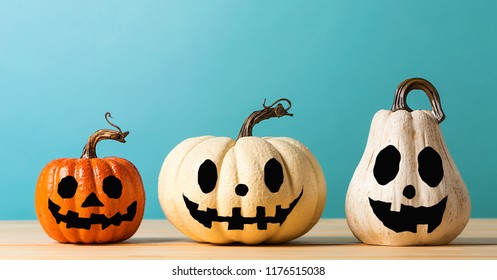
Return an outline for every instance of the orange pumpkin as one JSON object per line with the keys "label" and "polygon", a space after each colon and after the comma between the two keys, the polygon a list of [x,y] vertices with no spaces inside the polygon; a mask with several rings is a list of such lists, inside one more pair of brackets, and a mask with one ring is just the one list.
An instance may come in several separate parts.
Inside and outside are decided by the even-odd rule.
{"label": "orange pumpkin", "polygon": [[106,113],[105,117],[108,123],[119,130],[100,129],[90,136],[82,154],[81,158],[64,158],[53,160],[44,167],[38,179],[35,195],[35,207],[38,219],[45,232],[52,238],[63,243],[103,243],[123,241],[131,237],[137,230],[143,218],[145,199],[145,193],[141,177],[136,167],[128,160],[117,157],[98,158],[96,154],[96,146],[99,141],[108,139],[125,143],[125,138],[130,132],[122,132],[120,128],[109,121],[107,117],[111,117],[110,113]]}

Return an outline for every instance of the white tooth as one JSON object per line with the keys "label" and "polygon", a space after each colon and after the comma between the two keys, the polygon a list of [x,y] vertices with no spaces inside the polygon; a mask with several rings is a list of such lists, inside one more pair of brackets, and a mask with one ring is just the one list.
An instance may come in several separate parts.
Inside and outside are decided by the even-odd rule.
{"label": "white tooth", "polygon": [[270,205],[272,206],[265,207],[265,213],[266,217],[274,217],[276,213],[276,205]]}
{"label": "white tooth", "polygon": [[390,211],[395,212],[400,212],[401,208],[402,199],[401,201],[401,199],[397,199],[397,197],[393,197],[393,199],[391,203],[391,206]]}
{"label": "white tooth", "polygon": [[427,233],[428,231],[428,225],[426,224],[420,224],[418,225],[417,226],[417,231],[418,235],[420,233]]}
{"label": "white tooth", "polygon": [[399,203],[392,203],[391,206],[390,211],[395,212],[400,212],[401,208],[401,204]]}
{"label": "white tooth", "polygon": [[200,204],[199,203],[197,210],[200,211],[205,211],[203,212],[207,211],[207,206]]}
{"label": "white tooth", "polygon": [[[255,217],[256,215],[256,210],[255,206],[252,210],[252,208],[242,208],[241,213],[242,216],[245,217]],[[231,213],[230,214],[231,216]]]}

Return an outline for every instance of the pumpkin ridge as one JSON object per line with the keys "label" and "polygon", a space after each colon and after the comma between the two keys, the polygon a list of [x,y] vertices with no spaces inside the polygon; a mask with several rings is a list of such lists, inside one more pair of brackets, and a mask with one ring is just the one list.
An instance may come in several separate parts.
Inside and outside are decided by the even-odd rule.
{"label": "pumpkin ridge", "polygon": [[[89,159],[84,159],[76,160],[76,165],[75,172],[83,170],[90,173],[85,175],[91,177],[92,186],[88,189],[92,190],[97,188],[94,169],[95,168],[93,159],[87,158]],[[78,235],[77,240],[81,240],[84,243],[88,243],[92,240],[99,239],[98,233],[91,231],[86,232],[81,229],[75,229]],[[87,196],[75,196],[74,202],[75,204],[74,209],[78,209],[78,205],[82,205],[86,197]],[[100,160],[99,158],[96,158],[96,162]],[[76,240],[70,242],[77,242]],[[90,168],[84,168],[89,167]],[[97,238],[94,237],[97,236]]]}
{"label": "pumpkin ridge", "polygon": [[[62,164],[58,164],[58,169],[56,172],[57,180],[55,181],[56,183],[57,189],[58,187],[58,182],[60,182],[62,178],[63,179],[60,173],[60,170],[64,167],[68,167],[67,170],[68,171],[66,176],[74,176],[75,178],[75,170],[77,169],[77,165],[78,161],[77,159],[68,158],[63,160]],[[65,236],[69,243],[70,242],[74,242],[75,238],[75,234],[70,230],[67,229],[65,223],[61,222],[62,223],[59,223],[60,232]],[[77,208],[76,203],[76,199],[69,199],[70,205],[66,208],[69,209],[73,209]],[[75,229],[73,230],[76,231],[76,234],[80,234],[78,233],[80,232]],[[79,183],[78,181],[78,189],[80,188]],[[66,201],[68,200],[64,200],[64,202]],[[67,212],[69,211],[68,209]]]}
{"label": "pumpkin ridge", "polygon": [[[98,163],[104,165],[111,170],[111,173],[122,181],[121,170],[125,170],[125,167],[116,160],[114,160],[118,157],[104,157],[106,158],[99,159]],[[113,233],[109,239],[114,240],[120,240],[123,236],[127,234],[127,231],[108,231]],[[118,207],[109,207],[109,203],[106,201],[106,209],[110,209],[109,213],[120,213]],[[101,225],[102,231],[108,226],[113,223],[110,223],[111,218],[110,214],[108,218],[110,224],[106,226],[103,222]],[[103,181],[99,183],[102,184],[102,190],[95,185],[102,193],[103,191]],[[105,212],[99,214],[104,216],[102,217],[106,217]],[[136,203],[135,206],[135,211],[133,215],[136,215]],[[126,213],[121,213],[127,215],[130,211],[126,211]],[[92,177],[96,180],[95,176]],[[93,167],[92,170],[96,170]],[[125,206],[129,208],[131,206]],[[124,220],[120,221],[124,223]],[[104,172],[107,173],[109,172]],[[106,178],[101,178],[104,179]]]}
{"label": "pumpkin ridge", "polygon": [[[277,142],[278,139],[267,137],[268,138],[264,138],[267,142],[271,144],[280,158],[281,161],[287,175],[288,176],[283,176],[286,181],[288,177],[290,177],[292,181],[290,182],[290,186],[294,186],[293,177],[294,176],[289,176],[291,174],[288,169],[286,161],[275,144],[273,143]],[[282,223],[280,226],[270,238],[268,238],[268,241],[271,242],[273,237],[275,236],[279,236],[280,231],[281,232],[283,228]],[[311,212],[315,213],[317,203],[310,203],[312,204],[309,204],[314,206],[314,210]],[[297,150],[297,147],[293,145],[289,145],[293,148],[291,149]],[[299,197],[301,197],[305,186],[302,186],[302,188],[301,193]],[[314,174],[315,174],[311,164],[309,163]],[[289,142],[283,141],[281,142],[285,143]],[[276,141],[272,141],[273,139],[276,140]],[[306,230],[307,229],[308,226],[306,226]]]}
{"label": "pumpkin ridge", "polygon": [[[112,157],[113,160],[108,162],[118,163],[121,169],[126,171],[127,177],[131,182],[128,187],[139,188],[134,191],[140,191],[143,195],[143,203],[136,199],[131,203],[136,205],[137,210],[136,211],[136,216],[140,219],[139,221],[132,231],[127,231],[129,232],[120,238],[123,240],[130,238],[138,229],[143,219],[145,209],[146,201],[146,195],[143,184],[143,181],[136,166],[128,160],[124,158],[116,157]],[[129,168],[134,174],[129,174]],[[135,219],[133,218],[130,222],[131,222]]]}
{"label": "pumpkin ridge", "polygon": [[[173,178],[177,178],[177,174],[182,168],[185,160],[191,152],[196,147],[201,144],[207,141],[207,140],[215,138],[214,136],[204,136],[204,138],[200,142],[196,143],[190,147],[187,151],[183,151],[183,154],[180,161],[179,162],[178,167],[175,174],[173,174]],[[190,231],[189,227],[185,225],[184,221],[181,219],[177,219],[176,222],[178,222],[182,224],[181,229],[188,232],[184,234],[191,235],[195,233],[191,231]],[[170,204],[168,205],[173,207],[175,213],[179,213],[178,208],[175,203],[168,203]]]}
{"label": "pumpkin ridge", "polygon": [[[220,170],[222,169],[226,154],[235,147],[237,141],[230,138],[232,140],[230,144],[230,146],[223,150],[222,155],[223,155],[217,165],[219,166],[218,169],[218,177],[220,174]],[[217,187],[213,190],[217,192]],[[221,178],[218,179],[221,180]],[[216,183],[219,184],[219,182]],[[217,195],[216,196],[217,198]]]}
{"label": "pumpkin ridge", "polygon": [[[274,137],[266,139],[272,143],[280,141],[292,147],[296,151],[301,151],[303,146],[306,152],[301,152],[301,154],[304,154],[309,166],[312,171],[312,173],[316,178],[316,184],[319,185],[319,182],[317,178],[321,171],[319,173],[313,163],[313,160],[310,159],[310,152],[307,147],[303,145],[300,147],[290,139],[286,137]],[[314,202],[309,204],[314,206],[312,213],[314,213],[313,217],[310,219],[308,224],[303,232],[303,234],[307,233],[317,222],[321,216],[322,210],[317,208],[318,205],[324,205],[324,203],[319,203],[319,187],[316,192],[316,199]],[[323,192],[323,196],[327,195]],[[280,228],[277,230],[279,231],[282,229]],[[286,169],[286,164],[285,167]],[[291,173],[286,173],[289,174]],[[325,198],[320,198],[323,199]],[[326,192],[326,188],[325,189]]]}
{"label": "pumpkin ridge", "polygon": [[[440,127],[432,113],[426,110],[417,110],[412,112],[412,115],[418,120],[415,124],[415,129],[417,132],[421,131],[423,138],[422,147],[430,147],[447,159],[450,168],[455,168],[451,165],[450,156],[448,149],[444,149],[441,147],[446,147]],[[432,198],[433,202],[437,202],[444,198],[444,196],[440,188],[437,187],[433,189],[431,186],[429,189],[433,194],[430,196],[427,188],[419,188],[417,189],[421,189],[420,194],[420,201],[430,201],[424,197]],[[425,186],[427,183],[423,181],[421,177],[417,175],[417,182],[418,186]],[[419,161],[416,161],[416,170],[419,174]],[[438,138],[434,136],[438,134]],[[445,165],[445,161],[443,161],[443,165]],[[431,129],[424,129],[428,127]],[[447,170],[445,167],[443,169]]]}
{"label": "pumpkin ridge", "polygon": [[[216,199],[216,203],[215,207],[216,211],[218,209],[218,205],[223,205],[220,202],[220,195],[218,195],[219,189],[218,187],[221,185],[221,180],[223,180],[223,176],[220,176],[224,166],[224,162],[227,154],[231,151],[233,153],[234,163],[234,170],[238,170],[238,158],[236,155],[236,145],[239,139],[235,139],[237,140],[232,141],[230,146],[223,150],[221,161],[217,164],[218,166],[217,173],[218,171],[218,181],[212,195],[214,195]],[[219,234],[222,235],[221,239],[224,240],[238,241],[241,240],[239,235],[242,233],[238,233],[236,237],[232,237],[228,236],[224,229],[224,225],[221,223],[213,223],[212,227],[217,228]],[[238,172],[234,172],[235,176],[235,182],[239,182]],[[229,139],[233,140],[232,138]]]}
{"label": "pumpkin ridge", "polygon": [[[49,163],[46,168],[49,173],[47,177],[47,181],[51,179],[54,182],[59,182],[59,176],[60,170],[62,166],[60,163],[64,163],[69,159],[63,158],[65,159],[61,159],[55,160]],[[56,223],[54,227],[59,229],[56,231],[52,230],[50,225],[42,225],[47,227],[51,237],[53,236],[57,236],[61,238],[66,240],[66,243],[69,239],[64,232],[61,223]],[[48,193],[45,195],[40,196],[44,199],[46,197],[50,197],[52,193],[55,197],[57,194],[57,183],[53,189],[48,191],[44,189],[43,191]],[[43,208],[44,216],[52,214],[44,209]],[[43,201],[40,205],[44,205],[47,201]],[[50,216],[49,219],[56,219]],[[46,217],[43,218],[46,219]]]}
{"label": "pumpkin ridge", "polygon": [[[60,172],[63,167],[66,167],[68,171],[66,175],[70,175],[73,173],[72,169],[72,165],[69,167],[67,163],[73,164],[72,163],[72,159],[68,158],[64,158],[54,161],[55,165],[55,168],[51,168],[53,174],[54,190],[53,189],[54,196],[55,196],[59,195],[57,194],[58,184],[62,178],[60,178]],[[56,224],[58,229],[56,234],[52,230],[52,233],[60,236],[68,242],[72,241],[72,236],[70,232],[68,232],[65,228],[65,224],[61,222]],[[55,217],[51,216],[50,219],[55,219]],[[51,214],[49,210],[47,214]],[[73,205],[70,206],[73,207]]]}
{"label": "pumpkin ridge", "polygon": [[[218,191],[219,191],[218,187],[221,183],[221,180],[223,180],[223,178],[219,176],[224,165],[223,164],[227,153],[232,149],[236,159],[235,147],[237,143],[237,140],[235,140],[231,142],[229,147],[223,150],[221,160],[218,164],[219,166],[217,170],[218,174],[218,178],[219,178],[215,189],[214,190],[214,194],[216,198],[216,210],[219,203],[219,198]],[[222,224],[216,226],[220,227],[220,229],[218,232],[222,235],[222,239],[225,240],[232,240],[232,238],[228,236],[222,228]],[[238,164],[235,160],[235,169],[237,169]],[[236,172],[236,179],[238,182],[238,172]],[[234,139],[229,138],[232,140]]]}

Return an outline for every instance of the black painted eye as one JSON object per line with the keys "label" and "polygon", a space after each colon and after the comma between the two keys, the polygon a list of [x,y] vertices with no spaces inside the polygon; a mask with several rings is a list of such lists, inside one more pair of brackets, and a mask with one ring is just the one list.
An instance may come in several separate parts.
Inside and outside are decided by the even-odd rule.
{"label": "black painted eye", "polygon": [[271,192],[274,193],[278,192],[283,182],[284,178],[282,165],[274,158],[271,158],[266,164],[264,168],[264,180],[266,185]]}
{"label": "black painted eye", "polygon": [[198,175],[198,183],[203,193],[209,193],[213,191],[216,185],[218,177],[217,170],[215,163],[208,159],[203,162],[199,168]]}
{"label": "black painted eye", "polygon": [[117,177],[113,176],[107,176],[103,181],[103,190],[106,195],[110,198],[114,198],[115,199],[119,198],[122,194],[122,191],[123,187],[121,182]]}
{"label": "black painted eye", "polygon": [[434,149],[430,147],[426,147],[419,153],[418,158],[418,172],[422,180],[431,187],[436,187],[442,180],[444,175],[443,166],[442,160],[440,156]]}
{"label": "black painted eye", "polygon": [[393,145],[389,145],[382,150],[378,153],[373,171],[374,176],[377,182],[381,185],[385,185],[392,181],[397,175],[399,171],[399,166],[401,158],[401,154]]}
{"label": "black painted eye", "polygon": [[76,179],[72,176],[68,176],[64,178],[59,182],[57,191],[59,195],[63,198],[71,198],[75,195],[77,188],[78,185]]}

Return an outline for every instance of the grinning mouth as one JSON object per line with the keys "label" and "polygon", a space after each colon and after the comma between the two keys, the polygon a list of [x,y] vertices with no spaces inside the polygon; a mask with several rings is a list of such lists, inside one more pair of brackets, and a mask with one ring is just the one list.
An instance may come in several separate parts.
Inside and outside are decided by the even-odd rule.
{"label": "grinning mouth", "polygon": [[265,215],[265,207],[261,206],[257,206],[256,211],[256,217],[243,217],[241,214],[241,207],[236,207],[232,208],[232,216],[219,216],[216,209],[207,208],[207,211],[198,210],[198,204],[189,200],[184,194],[183,197],[186,205],[192,217],[207,228],[212,228],[212,222],[228,222],[228,230],[243,230],[245,224],[257,224],[257,228],[260,230],[267,230],[267,223],[272,223],[282,225],[285,221],[287,217],[292,211],[303,195],[303,188],[298,197],[293,200],[288,208],[282,208],[280,204],[276,206],[276,212],[274,217],[268,216]]}
{"label": "grinning mouth", "polygon": [[425,224],[428,225],[427,233],[432,233],[441,223],[446,206],[447,200],[447,196],[435,205],[428,207],[421,206],[417,207],[402,205],[399,212],[390,211],[391,203],[388,203],[380,201],[376,201],[369,198],[370,205],[373,211],[380,221],[388,228],[398,233],[400,232],[407,231],[415,233],[417,232],[417,225]]}
{"label": "grinning mouth", "polygon": [[119,212],[111,217],[107,217],[103,214],[91,214],[89,218],[85,218],[79,217],[79,213],[69,210],[66,215],[60,214],[59,211],[61,207],[49,199],[48,202],[49,206],[48,207],[56,221],[58,225],[62,222],[66,223],[66,228],[90,229],[92,225],[97,224],[101,224],[102,230],[106,229],[109,225],[114,225],[118,226],[124,221],[132,221],[136,215],[137,205],[136,201],[130,204],[127,208],[127,213],[123,215]]}

